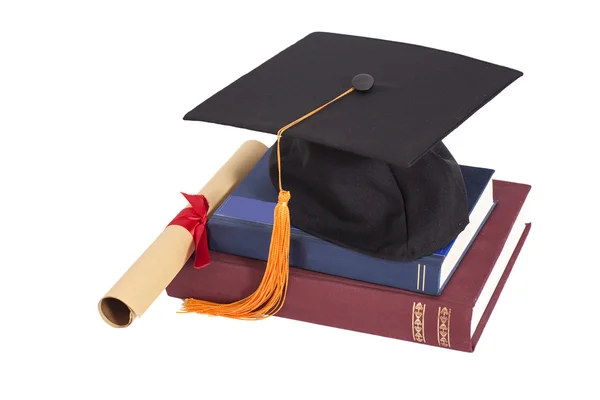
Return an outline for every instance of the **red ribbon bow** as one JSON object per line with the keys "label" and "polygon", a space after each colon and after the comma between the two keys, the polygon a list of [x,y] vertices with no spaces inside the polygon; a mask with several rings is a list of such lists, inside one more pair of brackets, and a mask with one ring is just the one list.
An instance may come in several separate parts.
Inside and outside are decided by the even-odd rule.
{"label": "red ribbon bow", "polygon": [[208,235],[206,230],[207,214],[209,204],[204,195],[192,195],[181,193],[188,201],[191,206],[183,209],[169,224],[181,226],[188,230],[194,239],[195,243],[195,255],[194,268],[198,269],[207,266],[210,262],[208,243]]}

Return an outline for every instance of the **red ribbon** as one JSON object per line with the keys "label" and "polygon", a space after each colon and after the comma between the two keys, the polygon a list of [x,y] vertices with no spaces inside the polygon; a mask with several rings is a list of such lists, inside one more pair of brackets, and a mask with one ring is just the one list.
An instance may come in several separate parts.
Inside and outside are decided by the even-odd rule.
{"label": "red ribbon", "polygon": [[188,201],[191,206],[183,209],[169,224],[181,226],[188,230],[194,239],[195,243],[195,255],[194,268],[198,269],[207,266],[210,262],[208,243],[208,236],[206,228],[207,217],[207,213],[209,206],[207,199],[202,195],[192,195],[181,193]]}

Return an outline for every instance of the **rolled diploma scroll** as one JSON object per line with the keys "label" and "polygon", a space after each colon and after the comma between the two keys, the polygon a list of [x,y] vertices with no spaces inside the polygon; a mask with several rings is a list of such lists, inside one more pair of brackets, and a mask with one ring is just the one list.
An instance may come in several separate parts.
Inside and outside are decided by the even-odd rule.
{"label": "rolled diploma scroll", "polygon": [[[121,328],[129,326],[135,318],[139,318],[160,295],[192,255],[195,249],[194,239],[188,230],[178,225],[169,225],[164,230],[106,294],[99,302],[98,307],[101,316],[105,322],[112,326]],[[258,141],[251,140],[245,142],[205,185],[199,193],[205,196],[209,203],[208,219],[231,192],[252,169],[268,149],[266,145]]]}

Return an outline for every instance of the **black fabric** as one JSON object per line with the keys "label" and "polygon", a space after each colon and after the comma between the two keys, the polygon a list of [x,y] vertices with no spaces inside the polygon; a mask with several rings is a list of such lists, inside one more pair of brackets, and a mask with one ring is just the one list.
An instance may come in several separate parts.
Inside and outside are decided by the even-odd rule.
{"label": "black fabric", "polygon": [[410,165],[523,73],[518,71],[449,52],[409,44],[345,35],[318,32],[313,33],[291,46],[212,96],[185,115],[184,119],[217,123],[275,134],[282,127],[327,102],[351,87],[353,78],[360,73],[370,74],[376,81],[369,93],[354,92],[285,132],[285,136],[291,136],[371,158],[380,159],[399,166]]}
{"label": "black fabric", "polygon": [[[412,260],[431,254],[451,242],[469,223],[466,191],[460,168],[446,147],[441,143],[437,144],[415,164],[408,168],[391,165],[383,161],[352,154],[295,138],[281,137],[281,156],[283,189],[291,192],[289,205],[292,224],[306,232],[339,245],[376,257],[397,260]],[[274,186],[278,188],[277,152],[272,151],[269,160],[269,173]]]}
{"label": "black fabric", "polygon": [[[397,260],[414,260],[444,247],[464,229],[468,222],[467,196],[459,166],[441,141],[453,130],[522,74],[518,71],[460,55],[415,45],[344,35],[317,32],[309,35],[207,99],[185,115],[184,119],[216,123],[276,134],[279,129],[334,98],[351,87],[353,78],[359,74],[370,74],[374,79],[374,86],[367,92],[352,92],[299,124],[285,131],[281,139],[283,188],[291,193],[290,210],[292,223],[299,228],[318,237],[372,256]],[[271,158],[270,171],[274,186],[278,187],[276,162]]]}

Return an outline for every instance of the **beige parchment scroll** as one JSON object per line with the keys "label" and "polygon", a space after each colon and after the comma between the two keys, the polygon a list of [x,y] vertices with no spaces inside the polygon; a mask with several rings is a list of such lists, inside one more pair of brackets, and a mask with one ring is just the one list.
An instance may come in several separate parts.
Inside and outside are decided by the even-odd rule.
{"label": "beige parchment scroll", "polygon": [[[194,252],[194,243],[192,235],[183,227],[175,225],[166,227],[154,241],[98,303],[98,309],[103,320],[113,327],[121,328],[128,327],[135,319],[140,317],[159,296],[185,264]],[[199,193],[205,196],[209,203],[208,217],[209,218],[231,192],[250,171],[267,151],[268,147],[259,141],[251,140],[244,142],[241,146],[204,186]]]}

